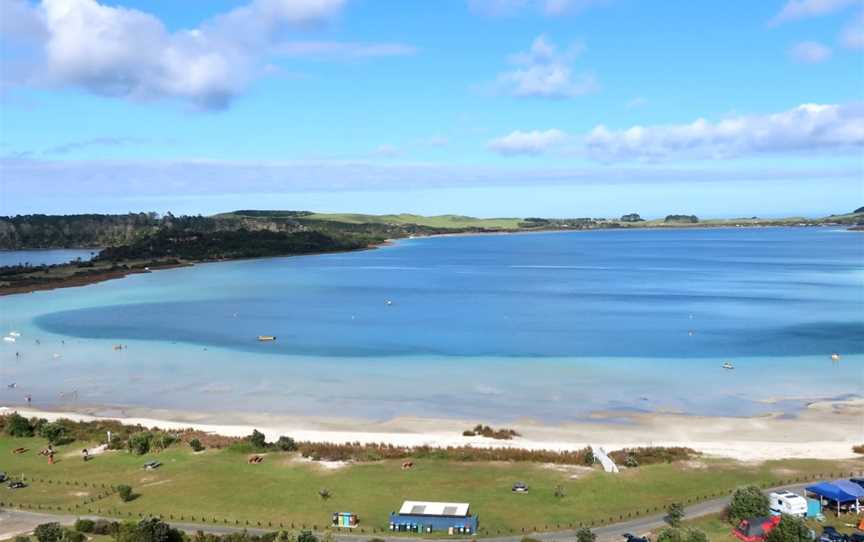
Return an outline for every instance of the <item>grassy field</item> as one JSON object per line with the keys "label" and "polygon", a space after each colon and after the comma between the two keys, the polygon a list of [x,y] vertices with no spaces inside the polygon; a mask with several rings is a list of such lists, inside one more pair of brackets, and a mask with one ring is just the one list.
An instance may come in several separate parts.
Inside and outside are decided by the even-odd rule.
{"label": "grassy field", "polygon": [[[665,507],[672,502],[724,494],[745,483],[773,484],[800,476],[862,469],[862,461],[780,461],[755,465],[719,460],[647,466],[613,475],[582,467],[554,467],[524,463],[460,463],[437,460],[418,460],[413,470],[403,471],[398,461],[357,464],[331,470],[302,460],[295,454],[269,454],[262,465],[248,465],[244,454],[228,450],[210,450],[197,454],[181,444],[156,455],[135,456],[125,452],[110,452],[85,463],[80,459],[81,442],[59,448],[54,466],[36,453],[45,440],[1,437],[0,444],[1,469],[13,476],[24,475],[32,484],[21,490],[0,489],[0,500],[7,505],[126,517],[159,513],[167,518],[204,520],[256,526],[326,526],[333,511],[349,511],[359,514],[365,533],[385,529],[389,512],[398,508],[403,500],[468,501],[480,518],[484,535],[531,530],[551,530],[582,522],[596,524]],[[124,504],[106,488],[118,484],[130,484],[139,498]],[[511,484],[521,480],[529,484],[531,491],[524,495],[510,493]],[[142,471],[141,464],[156,457],[165,465],[155,472]],[[554,497],[554,489],[560,484],[567,495],[562,498]],[[20,446],[31,449],[23,455],[11,454],[11,450]],[[317,492],[326,487],[333,495],[326,501]]]}
{"label": "grassy field", "polygon": [[510,230],[518,229],[521,218],[478,218],[456,215],[425,216],[412,214],[380,215],[356,214],[316,213],[305,218],[353,223],[413,224],[437,228],[480,228]]}

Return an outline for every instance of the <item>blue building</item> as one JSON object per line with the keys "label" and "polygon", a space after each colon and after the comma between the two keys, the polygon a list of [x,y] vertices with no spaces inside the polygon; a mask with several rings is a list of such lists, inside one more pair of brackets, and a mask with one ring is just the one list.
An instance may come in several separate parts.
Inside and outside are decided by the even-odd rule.
{"label": "blue building", "polygon": [[411,532],[420,533],[443,532],[453,535],[472,534],[476,533],[478,525],[478,517],[470,513],[470,505],[466,503],[445,503],[437,502],[405,501],[398,513],[390,513],[390,530],[398,532]]}

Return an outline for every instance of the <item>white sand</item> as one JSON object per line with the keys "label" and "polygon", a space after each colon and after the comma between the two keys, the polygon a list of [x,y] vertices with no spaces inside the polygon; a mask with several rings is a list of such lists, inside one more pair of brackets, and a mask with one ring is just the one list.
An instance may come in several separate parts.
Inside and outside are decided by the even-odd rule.
{"label": "white sand", "polygon": [[[514,447],[528,449],[575,450],[590,445],[599,445],[610,451],[627,447],[646,446],[686,446],[710,455],[749,461],[759,461],[783,458],[843,459],[857,457],[852,451],[853,444],[864,444],[864,399],[838,402],[814,403],[797,417],[765,416],[745,418],[692,416],[660,413],[630,415],[628,424],[604,422],[604,413],[594,414],[597,422],[546,426],[528,421],[507,425],[523,435],[507,442],[480,437],[462,437],[461,431],[472,426],[477,422],[420,418],[399,418],[384,422],[367,422],[352,420],[318,420],[232,413],[225,415],[209,415],[166,411],[123,411],[124,416],[105,415],[97,409],[86,412],[49,412],[26,408],[0,407],[0,415],[15,411],[27,417],[41,417],[50,420],[61,418],[84,421],[116,419],[126,423],[173,430],[193,429],[225,436],[245,436],[258,428],[270,441],[287,434],[297,441],[383,443],[405,446],[425,446],[440,447],[470,445],[481,447]],[[214,423],[212,416],[226,423]],[[609,414],[620,420],[620,413]]]}

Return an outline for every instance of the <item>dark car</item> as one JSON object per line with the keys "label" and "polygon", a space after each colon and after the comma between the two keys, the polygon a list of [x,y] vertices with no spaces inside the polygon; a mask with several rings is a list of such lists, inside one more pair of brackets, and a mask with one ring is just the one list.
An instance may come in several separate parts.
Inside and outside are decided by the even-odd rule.
{"label": "dark car", "polygon": [[820,542],[848,542],[848,537],[843,534],[838,532],[835,528],[830,526],[823,527],[823,531],[819,539]]}
{"label": "dark car", "polygon": [[11,481],[8,485],[9,489],[18,489],[27,487],[27,486],[24,482],[20,481]]}
{"label": "dark car", "polygon": [[646,537],[639,537],[634,535],[630,533],[624,533],[626,534],[622,535],[626,540],[628,542],[650,542],[650,540]]}

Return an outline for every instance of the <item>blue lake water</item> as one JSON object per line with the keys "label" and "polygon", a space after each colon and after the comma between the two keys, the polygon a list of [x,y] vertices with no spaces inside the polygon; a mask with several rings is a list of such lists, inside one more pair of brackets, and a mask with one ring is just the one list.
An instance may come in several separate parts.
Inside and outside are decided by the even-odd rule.
{"label": "blue lake water", "polygon": [[32,266],[60,264],[69,262],[79,259],[88,261],[98,253],[99,249],[94,248],[92,249],[48,249],[26,250],[0,250],[0,267],[6,266],[21,265],[28,264]]}
{"label": "blue lake water", "polygon": [[[62,402],[58,394],[76,391],[81,404],[124,405],[213,411],[218,409],[381,419],[399,415],[449,416],[494,421],[530,417],[546,421],[574,420],[596,410],[672,410],[698,414],[737,415],[791,409],[809,399],[864,395],[864,235],[839,230],[799,228],[605,231],[410,239],[373,251],[209,264],[136,276],[88,286],[0,298],[0,323],[23,336],[2,346],[0,380],[19,384],[14,390],[3,386],[0,399],[13,403],[27,392],[47,403]],[[276,342],[258,343],[257,335],[276,335]],[[733,372],[719,368],[726,359],[736,364]],[[830,361],[833,351],[842,354],[841,362]]]}

